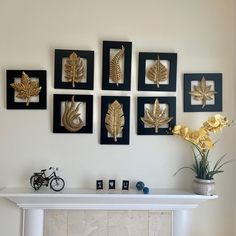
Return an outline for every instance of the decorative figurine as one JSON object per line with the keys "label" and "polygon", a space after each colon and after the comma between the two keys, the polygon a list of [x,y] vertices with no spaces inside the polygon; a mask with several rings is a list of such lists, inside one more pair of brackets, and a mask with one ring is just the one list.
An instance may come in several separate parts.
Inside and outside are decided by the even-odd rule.
{"label": "decorative figurine", "polygon": [[145,185],[142,181],[138,181],[136,184],[136,187],[138,191],[140,191],[144,189]]}
{"label": "decorative figurine", "polygon": [[96,189],[99,190],[103,190],[103,180],[97,180],[96,183]]}
{"label": "decorative figurine", "polygon": [[146,194],[150,193],[149,192],[149,188],[148,187],[144,187],[143,189],[143,193]]}
{"label": "decorative figurine", "polygon": [[113,189],[114,191],[115,187],[115,180],[109,180],[109,190],[112,190]]}
{"label": "decorative figurine", "polygon": [[129,190],[129,181],[127,180],[123,180],[122,186],[122,190]]}
{"label": "decorative figurine", "polygon": [[52,173],[50,175],[46,176],[45,171],[48,169],[44,169],[40,171],[42,172],[35,173],[31,176],[30,181],[31,186],[36,190],[38,190],[42,185],[46,186],[47,188],[50,182],[50,188],[55,191],[57,192],[61,191],[64,187],[65,186],[65,182],[62,178],[57,175],[56,176],[56,171],[58,171],[58,168],[51,167],[49,168],[50,172],[52,169]]}

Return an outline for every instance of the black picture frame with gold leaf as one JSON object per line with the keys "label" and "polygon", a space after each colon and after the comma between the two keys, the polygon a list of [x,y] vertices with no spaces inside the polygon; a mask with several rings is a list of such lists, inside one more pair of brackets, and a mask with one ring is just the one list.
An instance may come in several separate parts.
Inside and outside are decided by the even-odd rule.
{"label": "black picture frame with gold leaf", "polygon": [[[63,94],[54,94],[53,99],[53,133],[92,133],[93,131],[93,95],[83,95]],[[62,108],[63,104],[61,103],[65,103],[67,101],[71,102],[73,95],[74,97],[74,101],[77,102],[85,103],[85,115],[86,119],[85,124],[79,131],[73,132],[70,131],[64,127],[62,120],[63,113]],[[80,113],[79,110],[78,113]],[[75,109],[76,105],[74,108]]]}
{"label": "black picture frame with gold leaf", "polygon": [[[222,73],[185,73],[184,76],[184,112],[221,112],[222,110],[222,77],[223,77]],[[211,97],[215,100],[213,100],[213,104],[210,104],[207,100],[205,105],[204,108],[202,104],[193,104],[192,95],[189,93],[193,91],[193,87],[194,87],[192,84],[194,81],[198,83],[198,85],[203,78],[204,76],[206,83],[211,82],[211,87],[209,87],[211,91],[213,91],[216,93]],[[209,86],[208,84],[205,85]]]}
{"label": "black picture frame with gold leaf", "polygon": [[[7,100],[7,104],[6,108],[9,109],[23,109],[27,110],[34,109],[47,109],[47,82],[46,80],[47,74],[46,70],[6,70],[6,82]],[[32,101],[30,97],[30,99],[28,105],[26,105],[27,101],[23,99],[18,99],[17,101],[16,97],[18,93],[10,84],[14,84],[17,80],[17,84],[21,79],[24,73],[28,76],[30,80],[33,79],[34,81],[38,81],[38,87],[41,87],[41,89],[38,95],[37,94],[38,100],[39,101]]]}
{"label": "black picture frame with gold leaf", "polygon": [[[176,91],[176,83],[177,63],[177,53],[170,53],[150,52],[141,52],[139,53],[138,84],[138,90],[141,91]],[[158,86],[157,85],[157,84],[147,79],[147,75],[148,71],[151,68],[147,68],[147,61],[151,61],[155,62],[159,58],[160,62],[165,61],[169,64],[168,68],[166,68],[167,70],[167,78],[168,78],[167,82],[160,82]],[[149,83],[146,82],[149,81]]]}
{"label": "black picture frame with gold leaf", "polygon": [[[129,144],[130,132],[130,97],[128,96],[102,96],[101,99],[101,124],[100,143],[103,144],[111,144],[118,145],[122,144],[127,145]],[[106,128],[106,123],[105,121],[107,112],[108,112],[109,105],[111,105],[114,101],[118,101],[122,107],[124,115],[125,121],[122,132],[122,136],[117,138],[117,141],[114,141],[114,137],[110,136]]]}
{"label": "black picture frame with gold leaf", "polygon": [[[131,70],[132,50],[132,42],[124,41],[103,41],[103,52],[102,73],[102,89],[105,90],[121,90],[128,91],[130,90],[131,82]],[[124,48],[124,54],[123,59],[124,57],[123,70],[121,67],[121,72],[123,80],[122,83],[118,83],[118,85],[110,79],[110,63],[112,59],[111,56],[111,50],[117,50],[122,49],[122,45]]]}
{"label": "black picture frame with gold leaf", "polygon": [[[137,134],[140,135],[172,135],[171,131],[176,124],[176,97],[170,97],[137,97],[137,114],[138,112],[137,119]],[[145,125],[141,118],[146,116],[145,115],[145,105],[148,104],[152,105],[154,104],[156,99],[158,99],[160,105],[163,104],[167,105],[168,109],[168,117],[173,117],[173,118],[166,126],[168,127],[159,127],[157,133],[155,132],[155,128],[152,128]]]}
{"label": "black picture frame with gold leaf", "polygon": [[[55,49],[55,56],[54,77],[54,84],[55,88],[70,89],[93,90],[94,86],[94,51],[84,50],[73,50]],[[84,80],[86,81],[75,83],[73,88],[73,86],[71,82],[66,81],[65,76],[63,76],[64,71],[63,64],[63,60],[65,60],[69,58],[69,57],[72,53],[76,53],[77,56],[81,58],[86,66],[85,67],[85,71]]]}

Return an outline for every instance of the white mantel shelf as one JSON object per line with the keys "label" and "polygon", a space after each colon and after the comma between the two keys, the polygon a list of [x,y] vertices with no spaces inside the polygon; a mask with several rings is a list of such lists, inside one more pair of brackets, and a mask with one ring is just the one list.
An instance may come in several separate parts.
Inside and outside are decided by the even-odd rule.
{"label": "white mantel shelf", "polygon": [[170,211],[179,210],[185,210],[195,208],[205,201],[218,198],[218,195],[208,196],[197,195],[187,191],[166,189],[151,189],[149,194],[143,194],[142,192],[134,191],[98,191],[86,189],[68,188],[60,192],[53,192],[51,189],[43,188],[37,191],[31,188],[5,188],[0,191],[0,196],[9,200],[17,204],[20,208],[27,209],[78,209],[113,210],[172,210]]}
{"label": "white mantel shelf", "polygon": [[218,195],[208,196],[197,195],[187,191],[164,189],[151,189],[149,194],[146,195],[141,192],[135,191],[98,191],[86,189],[69,188],[57,193],[48,188],[43,188],[37,191],[31,188],[2,188],[0,191],[0,197],[5,198],[16,204],[19,207],[23,209],[23,228],[22,236],[43,236],[44,209],[69,209],[92,210],[167,210],[172,211],[173,224],[172,225],[173,231],[172,236],[190,236],[191,220],[190,210],[197,207],[202,203],[208,200],[218,199]]}

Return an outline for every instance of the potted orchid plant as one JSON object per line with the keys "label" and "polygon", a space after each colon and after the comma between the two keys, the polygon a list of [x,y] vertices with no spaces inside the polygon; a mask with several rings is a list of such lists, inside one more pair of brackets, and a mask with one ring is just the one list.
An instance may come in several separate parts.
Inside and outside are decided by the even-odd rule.
{"label": "potted orchid plant", "polygon": [[214,177],[215,175],[223,172],[222,167],[226,164],[232,162],[232,160],[224,161],[224,158],[226,154],[219,158],[211,168],[209,160],[209,154],[210,150],[214,147],[215,143],[210,136],[213,133],[217,133],[222,132],[223,128],[231,126],[232,122],[228,120],[228,118],[219,114],[215,114],[217,115],[208,118],[202,125],[198,130],[192,130],[185,126],[181,125],[177,125],[173,128],[172,133],[181,137],[192,145],[193,149],[193,156],[194,161],[192,166],[185,166],[179,169],[175,174],[184,169],[188,169],[192,170],[195,174],[195,176],[193,188],[195,193],[205,195],[213,195],[215,190],[215,186]]}

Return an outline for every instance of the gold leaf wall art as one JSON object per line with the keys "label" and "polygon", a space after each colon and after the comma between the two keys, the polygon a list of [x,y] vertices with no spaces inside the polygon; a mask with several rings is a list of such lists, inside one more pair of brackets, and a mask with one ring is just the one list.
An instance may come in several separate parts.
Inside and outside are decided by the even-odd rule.
{"label": "gold leaf wall art", "polygon": [[105,119],[105,124],[107,131],[111,134],[114,139],[115,142],[117,142],[117,137],[122,131],[125,124],[125,119],[123,109],[120,103],[116,100],[111,104],[109,105],[107,113]]}
{"label": "gold leaf wall art", "polygon": [[65,68],[64,73],[65,71],[65,77],[67,80],[67,81],[72,83],[72,87],[74,88],[75,87],[75,83],[79,83],[84,78],[85,74],[84,61],[74,52],[69,55],[69,58],[67,58],[65,64]]}
{"label": "gold leaf wall art", "polygon": [[122,48],[118,50],[118,51],[113,57],[110,62],[110,66],[109,75],[111,80],[115,83],[116,83],[117,86],[119,86],[119,82],[122,78],[122,74],[120,64],[120,60],[124,54],[125,49],[123,45],[122,44]]}
{"label": "gold leaf wall art", "polygon": [[81,120],[79,110],[80,102],[77,106],[75,105],[74,96],[72,96],[72,98],[70,102],[68,101],[65,102],[65,108],[62,119],[63,124],[65,128],[71,132],[76,132],[80,130],[84,125],[84,123],[82,119]]}
{"label": "gold leaf wall art", "polygon": [[213,90],[211,90],[212,86],[213,85],[208,85],[206,84],[206,80],[204,76],[203,76],[201,80],[200,82],[199,80],[199,85],[194,85],[193,87],[193,91],[189,92],[190,95],[194,97],[192,98],[197,101],[201,101],[202,103],[202,107],[203,109],[206,105],[206,102],[209,100],[213,100],[213,97],[217,92]]}
{"label": "gold leaf wall art", "polygon": [[39,82],[37,81],[32,81],[28,75],[24,72],[22,72],[21,81],[19,82],[15,82],[10,84],[11,87],[14,88],[17,93],[16,97],[21,99],[26,100],[26,106],[29,106],[30,98],[34,96],[38,96],[42,88],[43,87],[39,87]]}
{"label": "gold leaf wall art", "polygon": [[167,79],[168,71],[166,67],[161,63],[159,56],[158,55],[158,59],[155,62],[147,72],[147,78],[155,83],[158,89],[161,81],[166,81]]}
{"label": "gold leaf wall art", "polygon": [[169,123],[173,118],[174,117],[168,117],[166,113],[167,112],[167,108],[161,109],[158,99],[155,99],[155,101],[152,109],[146,108],[145,111],[145,116],[141,118],[144,124],[151,128],[155,128],[155,133],[158,133],[158,128],[159,128],[164,125]]}

